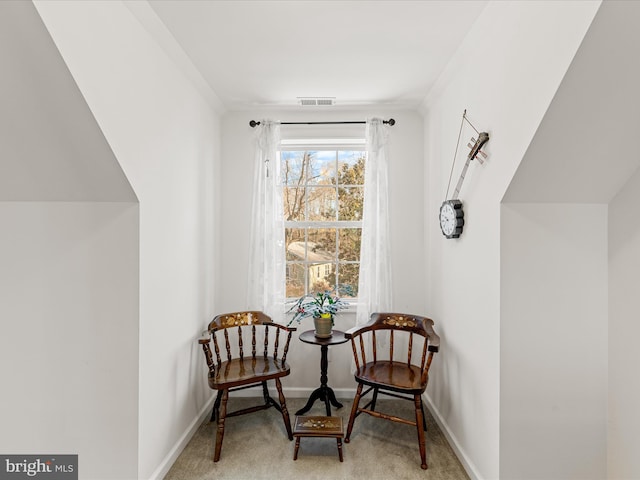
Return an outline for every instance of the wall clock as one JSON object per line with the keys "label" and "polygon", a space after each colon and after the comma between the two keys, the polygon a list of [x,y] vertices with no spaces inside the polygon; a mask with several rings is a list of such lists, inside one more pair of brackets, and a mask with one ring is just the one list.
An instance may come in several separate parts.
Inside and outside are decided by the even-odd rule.
{"label": "wall clock", "polygon": [[450,200],[446,200],[441,204],[439,217],[441,229],[446,238],[458,238],[462,232],[464,224],[464,214],[461,201],[457,199]]}
{"label": "wall clock", "polygon": [[[455,238],[459,238],[462,233],[464,225],[464,214],[463,205],[458,196],[471,160],[477,159],[482,165],[484,162],[478,155],[487,158],[487,156],[481,149],[489,139],[489,134],[486,132],[478,132],[477,129],[478,139],[472,138],[468,146],[470,150],[454,191],[453,198],[444,201],[440,207],[439,219],[441,231],[447,239]],[[475,129],[466,118],[466,109],[463,114],[463,122],[466,121]],[[462,122],[458,139],[458,143],[462,130],[463,123]],[[457,145],[453,163],[455,164],[455,157],[457,153]],[[450,176],[449,183],[452,180]],[[448,196],[448,187],[446,196]]]}

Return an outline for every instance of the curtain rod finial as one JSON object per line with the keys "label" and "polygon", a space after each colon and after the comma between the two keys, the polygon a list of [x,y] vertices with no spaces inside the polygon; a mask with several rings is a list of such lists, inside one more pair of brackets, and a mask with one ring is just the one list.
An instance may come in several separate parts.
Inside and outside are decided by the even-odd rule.
{"label": "curtain rod finial", "polygon": [[386,122],[384,123],[388,123],[390,126],[394,126],[396,122],[395,121],[393,118],[391,118]]}
{"label": "curtain rod finial", "polygon": [[251,120],[249,123],[249,125],[253,128],[254,128],[259,125],[260,125],[260,122],[256,122],[255,120]]}

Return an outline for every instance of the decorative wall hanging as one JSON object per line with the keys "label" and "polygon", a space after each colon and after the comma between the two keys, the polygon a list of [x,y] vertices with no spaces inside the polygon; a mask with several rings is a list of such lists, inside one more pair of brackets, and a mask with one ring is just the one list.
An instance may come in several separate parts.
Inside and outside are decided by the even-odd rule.
{"label": "decorative wall hanging", "polygon": [[[458,197],[466,174],[471,161],[476,159],[482,164],[484,163],[483,159],[477,156],[479,155],[485,159],[488,157],[481,149],[489,139],[489,134],[486,132],[480,132],[466,119],[466,109],[463,114],[457,141],[446,193],[445,199],[440,208],[439,219],[442,232],[445,237],[449,239],[460,237],[464,226],[464,216],[463,205]],[[464,122],[466,122],[473,128],[477,135],[477,139],[473,137],[467,145],[470,150],[454,191],[452,199],[448,199],[449,188],[451,183],[451,178],[455,164],[459,142]]]}

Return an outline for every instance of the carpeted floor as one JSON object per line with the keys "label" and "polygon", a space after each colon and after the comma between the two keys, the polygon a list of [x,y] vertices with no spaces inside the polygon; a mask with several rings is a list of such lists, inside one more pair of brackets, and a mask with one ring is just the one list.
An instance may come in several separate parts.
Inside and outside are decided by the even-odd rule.
{"label": "carpeted floor", "polygon": [[[392,479],[465,480],[469,478],[428,411],[426,441],[428,470],[421,470],[416,427],[374,418],[364,414],[356,419],[350,443],[343,443],[344,463],[339,462],[336,440],[329,438],[302,438],[297,461],[293,461],[294,441],[288,441],[281,414],[272,408],[267,410],[227,419],[220,462],[213,463],[213,453],[215,441],[215,423],[204,422],[165,477],[166,480],[242,479],[296,480],[305,479]],[[377,410],[410,419],[414,416],[412,402],[400,400],[379,400]],[[227,405],[229,412],[261,401],[257,398],[232,397]],[[344,407],[331,413],[343,418],[345,434],[352,401],[340,399]],[[293,425],[296,410],[304,406],[306,399],[290,398],[286,401]],[[314,406],[306,415],[324,415],[324,406],[317,401]]]}

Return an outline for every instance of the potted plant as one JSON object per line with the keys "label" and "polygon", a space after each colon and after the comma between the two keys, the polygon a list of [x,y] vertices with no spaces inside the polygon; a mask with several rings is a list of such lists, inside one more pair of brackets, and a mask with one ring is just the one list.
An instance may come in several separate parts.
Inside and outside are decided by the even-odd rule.
{"label": "potted plant", "polygon": [[329,338],[332,334],[332,328],[334,324],[334,317],[339,310],[347,308],[349,304],[336,295],[335,291],[324,290],[326,291],[307,294],[299,298],[288,311],[288,313],[293,313],[293,316],[287,325],[288,326],[297,321],[299,323],[302,319],[310,316],[314,318],[314,325],[316,332],[316,337],[321,338]]}

